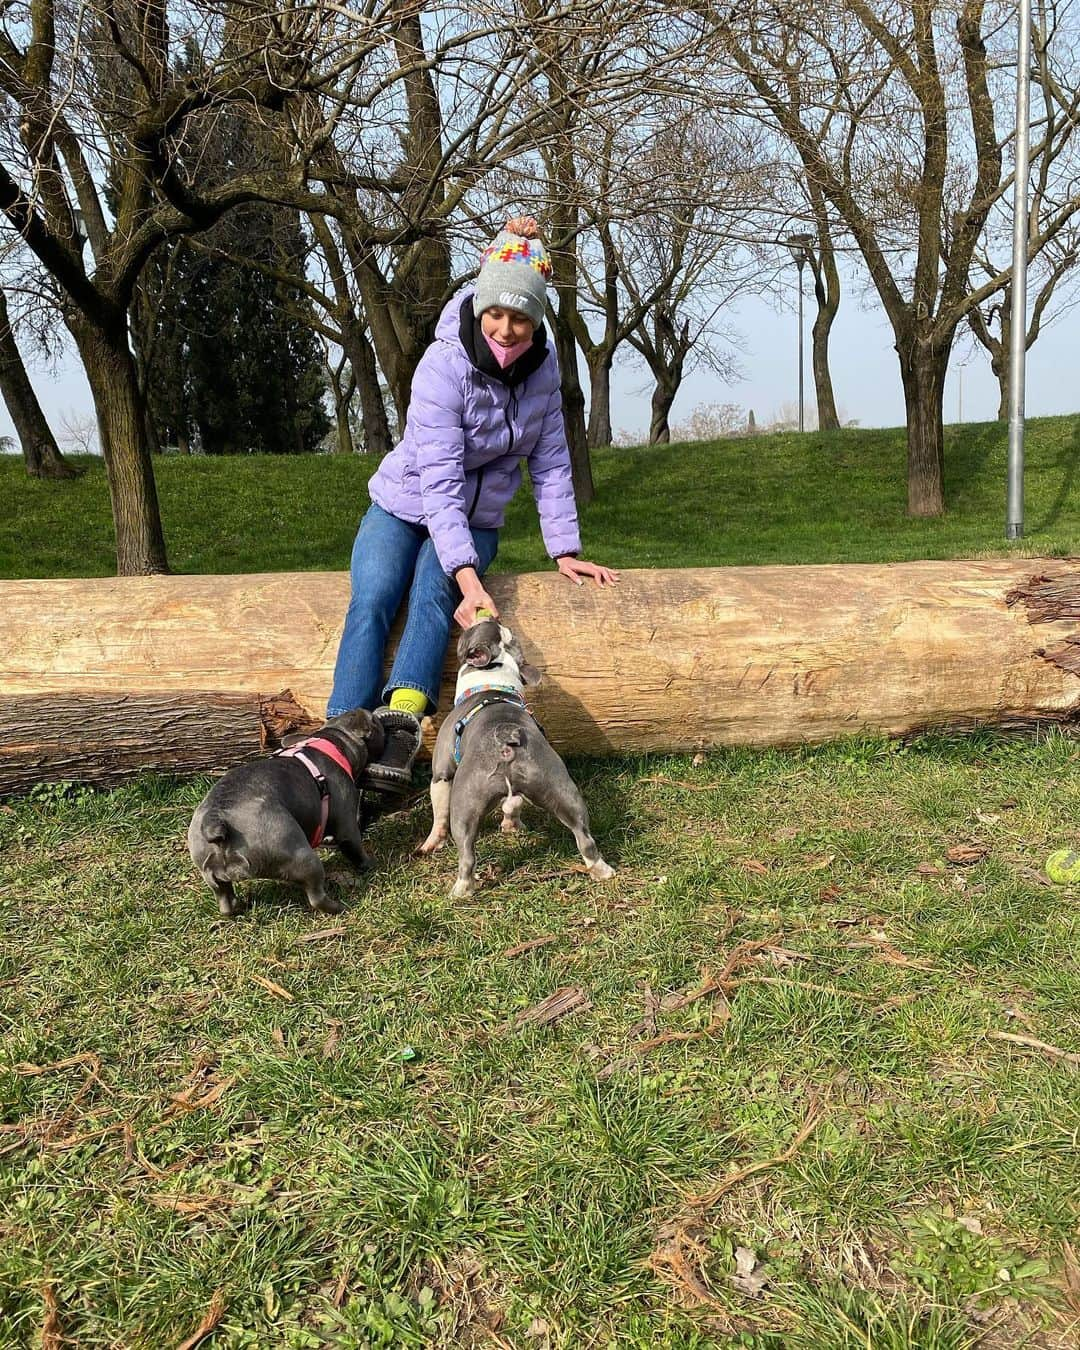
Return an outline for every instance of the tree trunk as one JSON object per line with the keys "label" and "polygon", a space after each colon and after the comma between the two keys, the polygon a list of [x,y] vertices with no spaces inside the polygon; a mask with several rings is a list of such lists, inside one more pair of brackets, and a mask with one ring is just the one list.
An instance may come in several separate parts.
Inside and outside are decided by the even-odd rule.
{"label": "tree trunk", "polygon": [[991,365],[999,387],[999,402],[996,420],[1007,421],[1009,414],[1009,353],[1011,345],[1012,287],[1008,286],[1003,290],[1000,300],[1000,340],[991,346]]}
{"label": "tree trunk", "polygon": [[95,403],[101,447],[107,470],[116,543],[117,571],[121,577],[162,573],[169,571],[146,427],[146,413],[124,323],[96,326],[83,319],[71,326]]}
{"label": "tree trunk", "polygon": [[936,347],[915,337],[898,348],[906,409],[908,514],[915,517],[934,517],[944,514],[943,467],[943,405],[945,377],[948,363],[948,346]]}
{"label": "tree trunk", "polygon": [[21,446],[27,473],[31,477],[53,479],[74,479],[80,472],[65,460],[55,440],[29,379],[9,320],[5,297],[0,290],[0,393],[14,425]]}
{"label": "tree trunk", "polygon": [[651,400],[651,417],[648,444],[669,444],[671,440],[670,425],[670,412],[679,387],[680,380],[671,381],[657,376]]}
{"label": "tree trunk", "polygon": [[347,455],[355,454],[355,449],[349,415],[349,408],[352,390],[342,391],[335,384],[334,391],[336,434],[336,453]]}
{"label": "tree trunk", "polygon": [[612,443],[612,431],[610,413],[610,380],[612,360],[611,352],[598,345],[586,357],[590,373],[590,404],[587,434],[587,443],[590,449],[608,446]]}
{"label": "tree trunk", "polygon": [[393,441],[379,378],[375,349],[360,323],[346,321],[341,327],[343,344],[359,394],[365,453],[381,457],[392,449]]}
{"label": "tree trunk", "polygon": [[576,503],[580,506],[595,499],[595,491],[584,416],[585,400],[577,369],[577,346],[572,330],[556,317],[555,326],[555,340],[561,376],[561,387],[565,432],[571,461],[573,486]]}
{"label": "tree trunk", "polygon": [[819,290],[817,312],[812,331],[812,360],[819,431],[833,431],[841,428],[837,412],[829,362],[829,340],[832,326],[838,307],[838,295],[835,304],[823,299],[823,294]]}
{"label": "tree trunk", "polygon": [[[704,750],[718,746],[810,743],[865,733],[903,736],[923,730],[995,725],[1017,730],[1080,722],[1080,561],[1010,557],[973,561],[624,571],[617,597],[594,587],[575,589],[553,574],[494,576],[488,584],[502,612],[509,614],[546,679],[535,691],[536,715],[561,752],[605,754]],[[147,768],[192,772],[217,768],[275,747],[283,731],[319,723],[331,686],[336,647],[350,591],[347,572],[222,577],[204,576],[0,582],[0,793],[51,779],[113,781]],[[440,707],[451,708],[457,663],[448,653]]]}

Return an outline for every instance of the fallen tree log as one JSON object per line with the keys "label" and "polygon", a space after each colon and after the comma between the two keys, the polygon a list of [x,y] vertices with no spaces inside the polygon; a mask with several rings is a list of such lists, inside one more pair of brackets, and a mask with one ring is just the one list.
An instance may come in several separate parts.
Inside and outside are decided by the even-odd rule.
{"label": "fallen tree log", "polygon": [[[1013,727],[1074,723],[1080,716],[1080,560],[1002,559],[899,564],[760,567],[625,572],[618,589],[574,588],[554,574],[493,577],[490,591],[546,679],[534,696],[535,709],[552,742],[563,751],[603,754],[653,750],[690,751],[723,745],[815,742],[864,731],[899,736],[930,728]],[[278,745],[283,734],[318,723],[325,706],[348,593],[346,575],[309,573],[0,582],[0,792],[20,791],[39,781],[115,782],[144,769],[185,773],[217,770]],[[450,706],[454,671],[448,659],[442,707]]]}

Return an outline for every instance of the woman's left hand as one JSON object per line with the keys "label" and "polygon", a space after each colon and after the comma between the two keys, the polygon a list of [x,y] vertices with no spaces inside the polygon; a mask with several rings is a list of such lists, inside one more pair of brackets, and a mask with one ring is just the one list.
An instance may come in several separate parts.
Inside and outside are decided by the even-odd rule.
{"label": "woman's left hand", "polygon": [[585,579],[592,578],[599,587],[618,584],[619,580],[619,573],[609,568],[570,556],[564,556],[557,560],[558,571],[570,581],[579,586],[584,584]]}

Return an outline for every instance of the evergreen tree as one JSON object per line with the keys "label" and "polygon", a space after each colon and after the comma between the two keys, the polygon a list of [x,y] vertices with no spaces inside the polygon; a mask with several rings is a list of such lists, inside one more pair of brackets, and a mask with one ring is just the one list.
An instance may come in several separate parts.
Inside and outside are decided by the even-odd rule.
{"label": "evergreen tree", "polygon": [[[312,307],[307,296],[256,269],[260,265],[302,276],[311,245],[296,211],[258,202],[235,208],[202,235],[180,239],[159,250],[146,269],[136,301],[133,328],[150,418],[157,442],[214,454],[313,452],[319,449],[331,426],[323,398],[327,382],[322,350],[311,323]],[[202,176],[211,182],[246,166],[263,167],[274,150],[269,136],[253,135],[250,120],[222,117],[216,121],[211,136],[195,147]],[[197,66],[198,54],[191,50],[181,65],[184,74]]]}

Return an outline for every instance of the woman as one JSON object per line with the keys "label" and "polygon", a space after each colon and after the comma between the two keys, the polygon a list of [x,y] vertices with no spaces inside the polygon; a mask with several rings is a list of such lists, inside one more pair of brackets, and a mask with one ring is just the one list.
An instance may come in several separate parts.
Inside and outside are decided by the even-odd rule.
{"label": "woman", "polygon": [[[532,217],[513,218],[485,251],[475,288],[452,299],[439,318],[435,338],[415,371],[404,436],[368,483],[372,504],[360,524],[352,554],[351,593],[327,715],[388,702],[375,710],[387,733],[387,748],[378,764],[369,765],[370,786],[406,791],[420,737],[419,719],[436,704],[452,619],[467,629],[482,609],[497,617],[499,610],[481,582],[495,556],[505,508],[521,482],[520,460],[528,466],[545,545],[560,572],[578,586],[591,577],[600,586],[616,583],[618,573],[579,558],[580,540],[563,419],[558,361],[542,324],[551,263]],[[409,595],[407,618],[388,681],[382,682],[387,633],[407,590]]]}

